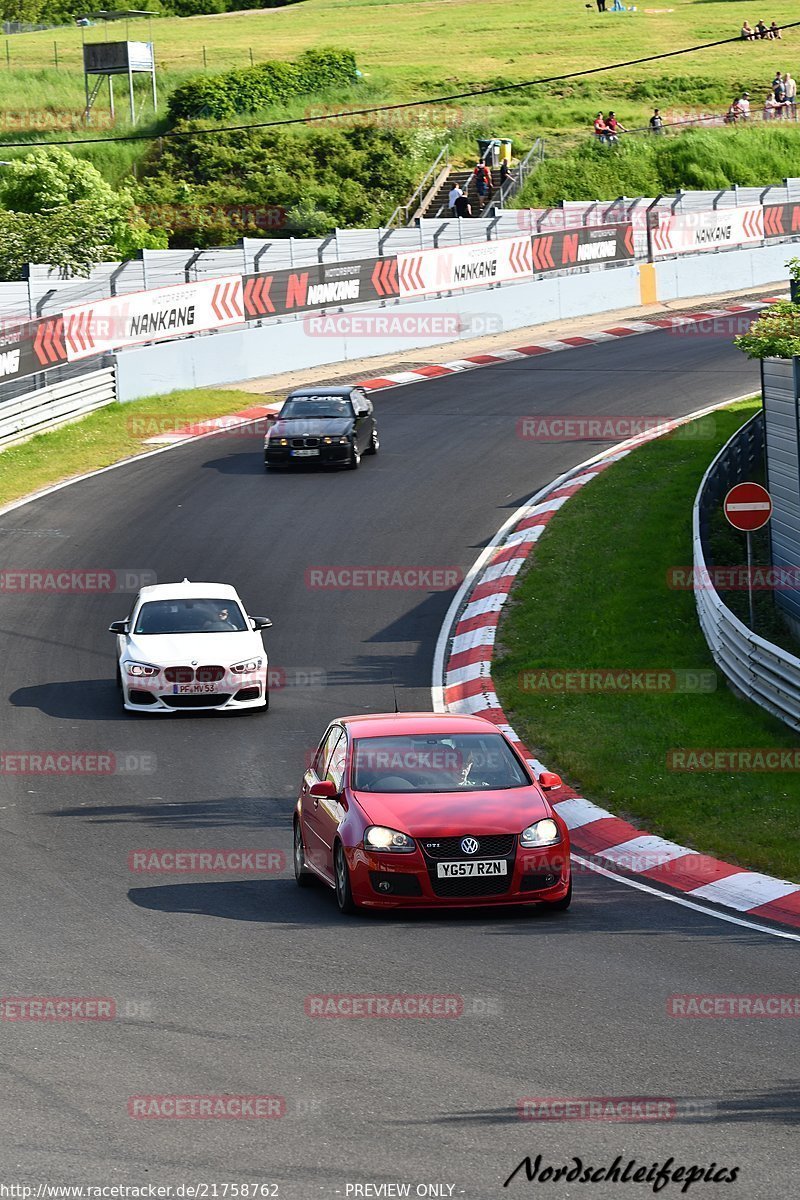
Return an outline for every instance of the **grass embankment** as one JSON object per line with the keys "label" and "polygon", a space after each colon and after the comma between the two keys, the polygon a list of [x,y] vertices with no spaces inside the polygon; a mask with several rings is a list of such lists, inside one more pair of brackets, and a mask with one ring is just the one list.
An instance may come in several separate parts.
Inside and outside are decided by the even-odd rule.
{"label": "grass embankment", "polygon": [[606,146],[587,139],[558,158],[549,158],[540,166],[514,202],[517,207],[557,205],[561,199],[579,200],[612,199],[618,196],[654,196],[683,189],[720,189],[734,186],[764,186],[769,183],[780,183],[788,176],[800,176],[800,125],[780,122],[741,128],[687,129],[676,135],[656,137],[641,135],[621,139],[619,146]]}
{"label": "grass embankment", "polygon": [[505,712],[524,741],[584,794],[616,813],[641,822],[647,830],[724,859],[794,880],[800,880],[800,773],[692,773],[667,769],[669,751],[692,748],[796,748],[798,737],[758,707],[733,695],[718,672],[717,690],[707,694],[589,692],[568,694],[522,689],[519,674],[537,669],[706,670],[714,665],[698,624],[692,591],[667,587],[668,569],[691,566],[691,507],[701,478],[715,452],[756,409],[755,400],[715,414],[712,438],[691,439],[684,434],[662,438],[630,454],[575,496],[547,528],[513,594],[514,601],[501,622],[493,676]]}
{"label": "grass embankment", "polygon": [[41,434],[24,443],[0,452],[0,506],[65,479],[109,465],[119,460],[155,448],[144,444],[145,439],[160,432],[173,430],[185,423],[228,414],[249,408],[266,400],[251,393],[226,390],[200,389],[176,392],[129,403],[111,405],[63,428]]}
{"label": "grass embankment", "polygon": [[[490,134],[515,138],[520,149],[542,134],[583,138],[596,108],[615,108],[624,125],[644,124],[655,104],[665,108],[705,108],[729,103],[735,87],[748,86],[755,97],[765,93],[776,68],[788,69],[800,43],[800,30],[787,32],[783,42],[735,43],[664,62],[632,66],[585,80],[560,78],[591,65],[617,62],[736,35],[744,16],[754,25],[761,12],[751,2],[733,5],[696,0],[673,0],[660,11],[602,15],[579,0],[527,0],[493,0],[488,7],[484,0],[306,0],[286,8],[190,18],[156,18],[152,25],[161,97],[197,72],[223,70],[272,58],[291,59],[307,48],[336,44],[353,49],[364,74],[365,96],[384,103],[542,77],[555,77],[555,82],[527,90],[456,102],[447,120],[434,109],[387,117],[413,125],[420,119],[448,134],[466,159],[474,153],[474,136]],[[11,67],[3,66],[5,45],[0,45],[0,128],[16,133],[15,114],[43,111],[80,114],[84,104],[80,29],[68,27],[7,38]],[[798,19],[794,0],[775,0],[768,15],[779,23]],[[148,40],[148,22],[130,21],[129,38]],[[110,30],[112,37],[126,37],[121,23]],[[96,27],[86,32],[90,40],[103,36]],[[107,110],[107,96],[102,95],[98,111]],[[119,94],[119,112],[124,113],[125,97]]]}

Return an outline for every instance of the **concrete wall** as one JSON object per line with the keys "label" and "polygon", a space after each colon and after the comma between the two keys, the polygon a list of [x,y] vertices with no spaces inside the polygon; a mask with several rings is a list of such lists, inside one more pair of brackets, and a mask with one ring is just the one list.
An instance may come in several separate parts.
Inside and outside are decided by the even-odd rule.
{"label": "concrete wall", "polygon": [[610,310],[768,285],[786,286],[786,263],[797,247],[785,241],[776,245],[680,257],[649,264],[637,264],[538,279],[434,299],[396,302],[386,306],[368,306],[358,312],[461,318],[461,330],[448,338],[436,336],[314,336],[309,318],[290,320],[126,350],[117,355],[117,384],[119,399],[126,401],[183,388],[227,384],[275,373],[418,349],[447,341],[453,345],[442,356],[458,357],[457,343],[484,333],[504,332],[565,318],[600,314]]}
{"label": "concrete wall", "polygon": [[[124,401],[183,388],[218,385],[291,370],[416,349],[443,342],[442,336],[318,336],[310,332],[315,326],[308,317],[126,350],[117,354],[117,385],[119,398]],[[459,319],[463,329],[448,340],[455,344],[445,353],[457,358],[457,342],[488,333],[497,333],[551,321],[637,305],[640,301],[639,266],[624,267],[553,277],[429,300],[408,300],[383,307],[373,305],[357,311],[406,317],[411,314]]]}

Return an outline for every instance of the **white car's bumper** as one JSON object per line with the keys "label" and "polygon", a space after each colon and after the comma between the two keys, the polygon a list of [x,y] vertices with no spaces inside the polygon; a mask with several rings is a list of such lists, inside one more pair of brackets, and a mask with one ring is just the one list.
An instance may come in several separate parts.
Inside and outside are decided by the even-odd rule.
{"label": "white car's bumper", "polygon": [[199,686],[169,683],[160,676],[154,680],[127,676],[123,665],[121,673],[124,708],[130,712],[163,713],[210,711],[233,711],[262,708],[268,704],[268,668],[266,663],[263,668],[249,674],[235,677],[230,674],[217,683]]}

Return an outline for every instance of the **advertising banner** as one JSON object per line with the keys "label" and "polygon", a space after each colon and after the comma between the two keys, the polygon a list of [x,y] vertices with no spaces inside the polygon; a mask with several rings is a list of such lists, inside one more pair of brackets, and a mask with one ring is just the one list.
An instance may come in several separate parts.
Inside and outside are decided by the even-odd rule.
{"label": "advertising banner", "polygon": [[373,302],[398,295],[397,260],[392,257],[315,264],[271,273],[264,272],[244,277],[244,309],[247,320],[254,320],[275,315],[339,307],[352,304]]}
{"label": "advertising banner", "polygon": [[764,237],[764,210],[758,205],[737,208],[678,214],[656,214],[657,220],[651,231],[652,252],[654,257],[687,253],[695,253],[727,246],[735,246],[762,241]]}
{"label": "advertising banner", "polygon": [[67,359],[71,362],[120,347],[181,336],[244,323],[241,276],[228,276],[138,292],[66,309],[63,314],[63,338]]}
{"label": "advertising banner", "polygon": [[764,230],[766,238],[787,236],[800,233],[800,204],[794,203],[784,203],[786,204],[768,205],[764,207]]}
{"label": "advertising banner", "polygon": [[616,225],[590,226],[531,235],[533,274],[598,263],[629,260],[634,257],[633,226],[629,223]]}
{"label": "advertising banner", "polygon": [[492,284],[531,277],[533,267],[530,235],[523,237],[484,241],[458,246],[399,254],[397,258],[400,297],[408,297],[450,291],[473,287],[486,287]]}

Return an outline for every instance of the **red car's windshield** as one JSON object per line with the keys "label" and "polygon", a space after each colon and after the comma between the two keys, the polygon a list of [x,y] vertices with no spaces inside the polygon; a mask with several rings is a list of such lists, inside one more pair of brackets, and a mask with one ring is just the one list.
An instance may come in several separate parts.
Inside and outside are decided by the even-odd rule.
{"label": "red car's windshield", "polygon": [[528,787],[531,783],[501,734],[408,735],[356,739],[354,745],[351,780],[354,790],[380,793],[478,791]]}

